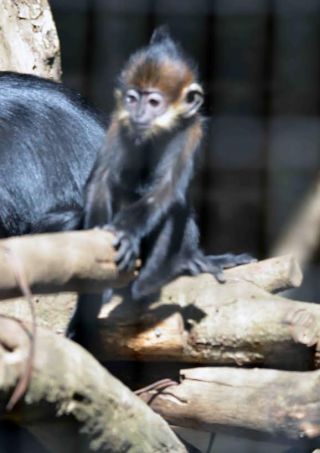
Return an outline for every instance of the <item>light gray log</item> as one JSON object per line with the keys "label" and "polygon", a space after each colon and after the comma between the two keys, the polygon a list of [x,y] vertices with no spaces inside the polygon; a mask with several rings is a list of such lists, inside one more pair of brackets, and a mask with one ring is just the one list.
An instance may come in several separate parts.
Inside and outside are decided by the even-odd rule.
{"label": "light gray log", "polygon": [[305,437],[314,438],[320,435],[320,400],[318,391],[320,382],[320,371],[313,371],[305,373],[258,369],[246,370],[227,368],[198,368],[180,371],[181,383],[157,390],[157,386],[141,392],[140,397],[171,424],[200,430],[216,432],[226,432],[230,434],[244,434],[249,435],[256,432],[277,436],[283,436],[287,439],[299,440]]}
{"label": "light gray log", "polygon": [[[111,376],[89,353],[75,343],[44,330],[38,329],[35,344],[35,354],[33,359],[31,380],[26,394],[19,404],[10,412],[5,413],[5,406],[15,387],[17,381],[25,371],[29,351],[30,333],[22,324],[14,320],[0,318],[0,401],[1,415],[5,414],[5,419],[14,421],[26,427],[42,441],[50,450],[62,452],[81,451],[72,449],[77,443],[82,446],[84,452],[89,445],[90,451],[135,452],[182,452],[186,451],[163,419],[154,413],[136,396],[119,381]],[[69,428],[68,437],[64,423],[60,423],[61,417]]]}

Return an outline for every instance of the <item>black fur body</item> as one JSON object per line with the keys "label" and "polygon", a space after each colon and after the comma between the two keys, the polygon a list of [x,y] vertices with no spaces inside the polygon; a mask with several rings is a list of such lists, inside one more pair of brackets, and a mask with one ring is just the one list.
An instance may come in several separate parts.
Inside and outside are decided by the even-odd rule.
{"label": "black fur body", "polygon": [[85,104],[82,98],[61,84],[30,75],[2,72],[0,76],[0,237],[33,233],[78,229],[83,227],[84,192],[87,181],[105,137],[105,128],[97,113]]}

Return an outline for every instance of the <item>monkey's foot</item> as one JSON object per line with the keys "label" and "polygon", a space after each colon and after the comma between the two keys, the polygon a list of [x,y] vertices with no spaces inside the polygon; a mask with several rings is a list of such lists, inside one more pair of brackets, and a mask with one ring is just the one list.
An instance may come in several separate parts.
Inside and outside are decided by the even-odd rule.
{"label": "monkey's foot", "polygon": [[214,264],[219,266],[223,268],[224,269],[231,268],[240,265],[248,264],[252,262],[256,262],[258,260],[257,259],[246,253],[235,255],[237,254],[228,253],[221,255],[209,255],[204,257]]}
{"label": "monkey's foot", "polygon": [[139,240],[129,233],[121,230],[118,230],[111,225],[107,225],[103,228],[112,232],[116,237],[112,244],[115,248],[117,252],[115,260],[119,271],[129,271],[134,269],[136,260],[138,256],[139,252]]}
{"label": "monkey's foot", "polygon": [[188,264],[188,270],[191,275],[197,275],[201,273],[211,273],[215,277],[218,282],[223,283],[225,282],[225,278],[223,274],[223,270],[229,268],[258,261],[250,255],[245,253],[237,255],[229,253],[221,255],[210,255],[206,256],[201,254],[194,257]]}

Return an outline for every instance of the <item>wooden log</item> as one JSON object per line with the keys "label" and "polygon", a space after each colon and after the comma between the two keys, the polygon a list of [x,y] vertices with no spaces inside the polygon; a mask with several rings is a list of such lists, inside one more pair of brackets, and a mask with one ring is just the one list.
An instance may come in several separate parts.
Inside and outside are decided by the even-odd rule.
{"label": "wooden log", "polygon": [[295,258],[291,254],[281,256],[250,264],[229,269],[225,271],[227,281],[231,281],[236,279],[251,282],[269,292],[274,293],[280,292],[287,289],[300,287],[302,280],[302,272]]}
{"label": "wooden log", "polygon": [[128,275],[119,274],[114,259],[115,254],[112,244],[114,238],[111,233],[101,229],[96,229],[89,231],[80,231],[9,238],[0,241],[0,299],[20,296],[21,292],[17,280],[17,273],[23,273],[33,293],[49,293],[61,291],[94,292],[100,292],[107,287],[117,287],[125,285],[134,276],[134,272]]}
{"label": "wooden log", "polygon": [[248,435],[258,432],[288,439],[297,440],[304,438],[314,438],[320,436],[320,401],[318,389],[320,384],[320,371],[313,371],[305,373],[255,369],[251,370],[246,370],[227,368],[198,368],[180,371],[180,384],[169,383],[148,388],[139,393],[141,398],[153,409],[160,414],[171,424],[206,431]]}
{"label": "wooden log", "polygon": [[[317,360],[313,346],[317,341],[320,308],[315,304],[304,304],[271,295],[258,287],[254,281],[255,277],[269,288],[273,278],[282,286],[286,278],[276,278],[272,271],[272,260],[265,262],[268,278],[264,280],[256,276],[263,273],[264,262],[256,263],[226,271],[227,284],[218,284],[212,276],[182,277],[163,288],[151,304],[124,300],[118,295],[102,309],[99,322],[101,342],[101,349],[96,352],[101,360],[150,360],[165,361],[169,360],[208,364],[249,364],[274,366],[279,368],[310,369]],[[65,289],[75,281],[78,288],[85,289],[85,285],[79,284],[80,280],[94,274],[93,269],[97,266],[97,275],[101,277],[100,261],[108,256],[107,245],[112,240],[106,231],[94,230],[85,232],[55,234],[38,237],[14,238],[2,242],[14,242],[14,256],[24,257],[21,262],[29,264],[26,268],[27,278],[33,289],[37,287],[32,279],[38,267],[38,283],[47,279],[46,284],[53,281],[57,286],[62,277]],[[72,307],[69,301],[62,307],[55,299],[53,303],[40,303],[37,311],[40,323],[60,333],[64,332]],[[2,314],[19,316],[25,320],[25,311],[21,310],[21,305],[27,310],[27,304],[12,304],[1,304]],[[30,250],[36,251],[37,260],[23,252],[25,242],[30,245]],[[114,279],[103,283],[115,285],[119,283],[114,272]],[[279,269],[292,269],[289,265],[281,266],[277,258]],[[47,254],[42,262],[40,257],[43,252]],[[291,262],[291,258],[285,257],[285,263]],[[244,268],[249,269],[244,280]],[[37,239],[45,241],[41,247]],[[36,239],[37,249],[31,245]],[[48,247],[52,239],[55,247]],[[47,267],[43,266],[48,258]],[[11,281],[16,285],[11,274]],[[6,273],[1,272],[2,279]]]}
{"label": "wooden log", "polygon": [[61,67],[60,48],[58,36],[49,5],[47,0],[21,0],[17,1],[7,0],[0,0],[0,71],[13,71],[38,75],[47,78],[59,80],[61,75]]}
{"label": "wooden log", "polygon": [[318,342],[320,319],[320,306],[316,304],[299,302],[272,295],[251,283],[239,280],[218,285],[211,276],[204,274],[197,277],[182,277],[163,288],[156,301],[148,305],[115,297],[111,302],[103,307],[100,317],[101,350],[96,352],[101,360],[116,360],[171,361],[223,365],[251,365],[300,370],[312,369],[318,361],[314,345]]}
{"label": "wooden log", "polygon": [[[119,274],[114,260],[115,254],[112,244],[114,237],[110,232],[100,229],[96,229],[89,231],[83,231],[47,234],[19,237],[0,240],[0,299],[20,296],[20,289],[16,277],[17,271],[23,272],[33,293],[49,293],[61,291],[98,292],[108,287],[115,287],[124,286],[137,272],[133,272],[129,275]],[[239,279],[249,281],[269,291],[275,291],[296,287],[301,283],[302,277],[301,271],[293,258],[289,255],[227,270],[226,277],[230,282]]]}
{"label": "wooden log", "polygon": [[[12,420],[26,427],[35,435],[52,451],[66,452],[71,451],[107,451],[118,452],[123,451],[164,452],[187,452],[162,418],[157,415],[119,381],[111,376],[89,353],[76,344],[42,329],[38,329],[30,384],[23,399],[11,412],[5,412],[5,406],[15,387],[17,381],[25,371],[29,348],[30,332],[22,323],[9,319],[0,318],[0,404],[2,420]],[[77,444],[81,446],[80,450],[72,448]]]}

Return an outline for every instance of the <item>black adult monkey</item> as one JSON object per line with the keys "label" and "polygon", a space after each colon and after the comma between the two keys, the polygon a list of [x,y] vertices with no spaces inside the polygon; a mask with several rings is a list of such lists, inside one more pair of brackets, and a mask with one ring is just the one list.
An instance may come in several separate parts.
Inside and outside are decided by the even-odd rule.
{"label": "black adult monkey", "polygon": [[[193,64],[185,57],[179,47],[170,37],[165,28],[161,27],[154,32],[149,45],[131,56],[121,74],[115,93],[116,105],[107,134],[106,145],[98,159],[88,184],[85,212],[85,228],[107,225],[116,235],[117,263],[120,270],[131,269],[137,256],[141,257],[143,265],[138,277],[131,286],[131,293],[134,298],[140,298],[157,290],[172,278],[183,273],[194,275],[203,272],[212,273],[218,280],[223,281],[222,269],[251,261],[251,256],[227,254],[216,256],[205,256],[199,248],[198,230],[187,199],[187,193],[203,132],[203,121],[199,113],[203,100],[203,90],[197,79],[197,74]],[[77,308],[68,330],[68,336],[87,345],[93,333],[95,320],[101,305],[101,297],[97,295],[84,295],[79,298]]]}
{"label": "black adult monkey", "polygon": [[105,137],[105,128],[93,109],[89,108],[79,96],[62,85],[34,76],[4,72],[0,72],[0,237],[32,233],[78,229],[83,227],[84,197],[85,186]]}

